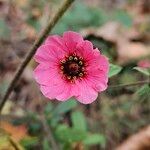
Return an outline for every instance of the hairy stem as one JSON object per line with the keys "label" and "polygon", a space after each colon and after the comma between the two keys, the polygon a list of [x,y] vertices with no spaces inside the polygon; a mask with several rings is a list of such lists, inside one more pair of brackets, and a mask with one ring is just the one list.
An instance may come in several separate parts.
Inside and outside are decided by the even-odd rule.
{"label": "hairy stem", "polygon": [[111,85],[110,85],[108,89],[119,88],[124,88],[134,86],[146,84],[149,84],[150,82],[150,81],[139,81],[137,82],[125,84]]}
{"label": "hairy stem", "polygon": [[42,124],[44,128],[45,134],[49,143],[51,143],[52,149],[55,150],[59,150],[58,144],[56,142],[53,136],[52,129],[51,129],[49,125],[48,127],[47,121],[44,115],[45,114],[41,115],[40,119],[41,119]]}
{"label": "hairy stem", "polygon": [[75,0],[65,0],[56,13],[53,18],[49,21],[47,25],[43,31],[39,36],[27,54],[25,58],[21,64],[18,68],[10,84],[9,85],[7,90],[0,104],[0,114],[2,110],[2,109],[6,102],[10,94],[16,85],[16,84],[23,72],[26,67],[32,58],[35,53],[37,49],[43,42],[55,25],[65,12],[73,2]]}

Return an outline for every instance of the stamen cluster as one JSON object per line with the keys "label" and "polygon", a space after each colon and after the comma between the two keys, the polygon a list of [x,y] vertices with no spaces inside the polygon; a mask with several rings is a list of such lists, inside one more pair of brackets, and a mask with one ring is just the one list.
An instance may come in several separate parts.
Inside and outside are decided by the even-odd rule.
{"label": "stamen cluster", "polygon": [[74,81],[75,79],[80,78],[80,79],[85,76],[86,72],[85,71],[85,63],[82,57],[80,57],[75,54],[70,54],[72,55],[67,56],[62,60],[61,61],[60,66],[61,72],[66,79],[70,81]]}

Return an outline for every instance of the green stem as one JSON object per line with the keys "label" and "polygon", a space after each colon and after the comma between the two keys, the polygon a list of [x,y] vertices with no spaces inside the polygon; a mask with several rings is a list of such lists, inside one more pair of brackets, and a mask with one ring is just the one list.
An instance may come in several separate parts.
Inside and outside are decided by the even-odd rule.
{"label": "green stem", "polygon": [[139,81],[137,82],[125,84],[111,85],[110,85],[108,89],[119,88],[124,88],[128,87],[141,85],[145,84],[149,84],[150,82],[150,81]]}

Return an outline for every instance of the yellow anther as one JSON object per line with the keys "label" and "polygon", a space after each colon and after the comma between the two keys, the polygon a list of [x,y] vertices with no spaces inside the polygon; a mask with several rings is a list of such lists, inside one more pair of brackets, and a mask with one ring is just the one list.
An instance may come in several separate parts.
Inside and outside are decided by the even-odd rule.
{"label": "yellow anther", "polygon": [[79,73],[79,76],[82,77],[83,75],[83,73]]}
{"label": "yellow anther", "polygon": [[83,65],[83,62],[81,61],[79,61],[79,65]]}
{"label": "yellow anther", "polygon": [[69,56],[69,60],[73,60],[73,56]]}
{"label": "yellow anther", "polygon": [[77,61],[79,59],[76,57],[74,57],[74,60]]}

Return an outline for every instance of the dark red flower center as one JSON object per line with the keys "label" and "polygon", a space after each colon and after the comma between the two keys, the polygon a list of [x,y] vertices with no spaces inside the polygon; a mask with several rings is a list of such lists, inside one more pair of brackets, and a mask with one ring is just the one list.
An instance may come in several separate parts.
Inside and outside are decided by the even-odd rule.
{"label": "dark red flower center", "polygon": [[65,70],[73,74],[77,74],[80,68],[81,67],[77,64],[79,63],[73,63],[75,62],[68,64],[68,67],[66,64],[66,69],[68,70]]}
{"label": "dark red flower center", "polygon": [[86,72],[85,71],[85,63],[82,57],[78,57],[77,55],[73,54],[74,55],[70,55],[66,57],[62,60],[61,61],[60,68],[62,72],[64,77],[68,80],[72,81],[78,78],[83,78],[81,77],[85,76]]}

